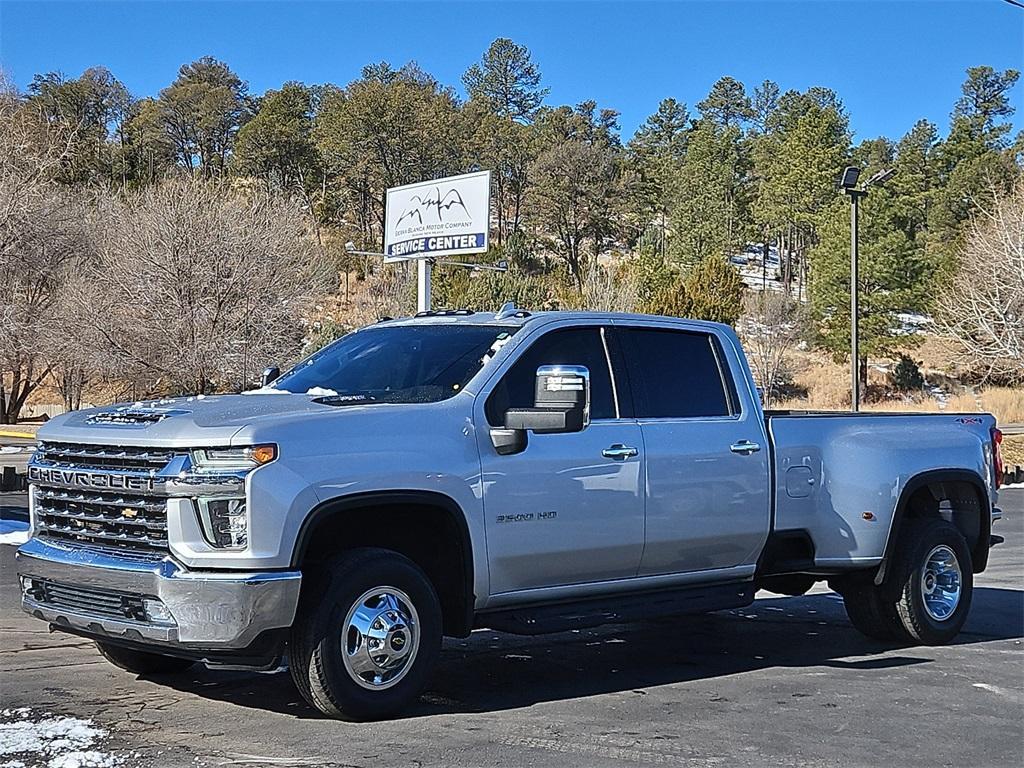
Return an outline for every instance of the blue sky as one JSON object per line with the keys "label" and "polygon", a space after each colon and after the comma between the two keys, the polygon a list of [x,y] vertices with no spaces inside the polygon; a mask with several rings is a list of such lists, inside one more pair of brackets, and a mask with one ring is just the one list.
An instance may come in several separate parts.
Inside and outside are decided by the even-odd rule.
{"label": "blue sky", "polygon": [[[987,64],[1000,69],[1024,67],[1024,11],[1001,0],[943,1],[805,0],[801,2],[746,0],[711,2],[507,2],[503,3],[399,2],[20,2],[0,0],[0,63],[23,88],[37,72],[57,70],[74,77],[93,64],[107,66],[137,96],[154,95],[172,80],[181,64],[209,54],[227,62],[257,94],[288,81],[348,83],[369,62],[387,60],[396,65],[412,59],[443,82],[461,88],[460,75],[496,37],[505,36],[529,47],[551,90],[549,104],[575,103],[588,98],[619,111],[626,139],[664,97],[672,96],[694,107],[718,77],[731,74],[750,88],[768,77],[785,89],[823,85],[835,89],[848,107],[857,140],[882,135],[898,138],[921,116],[936,122],[944,133],[967,66]],[[1024,86],[1018,84],[1013,96],[1016,127],[1024,127]]]}

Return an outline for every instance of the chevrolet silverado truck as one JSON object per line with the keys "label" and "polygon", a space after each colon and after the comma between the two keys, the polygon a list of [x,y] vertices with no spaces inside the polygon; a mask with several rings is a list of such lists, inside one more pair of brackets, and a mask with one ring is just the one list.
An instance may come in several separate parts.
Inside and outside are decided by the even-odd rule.
{"label": "chevrolet silverado truck", "polygon": [[1000,436],[991,415],[764,412],[737,335],[725,325],[653,316],[581,312],[526,312],[507,305],[500,312],[438,311],[372,325],[338,339],[282,375],[268,368],[263,386],[249,393],[166,399],[66,413],[43,426],[30,467],[31,538],[17,553],[23,608],[55,629],[94,639],[105,659],[135,674],[179,673],[195,663],[272,668],[286,658],[301,696],[327,716],[358,720],[384,717],[411,703],[428,681],[445,636],[465,637],[476,628],[539,634],[646,617],[706,612],[749,605],[759,589],[798,596],[822,580],[842,596],[852,625],[870,637],[892,643],[944,644],[958,634],[971,606],[973,576],[986,568],[997,507]]}

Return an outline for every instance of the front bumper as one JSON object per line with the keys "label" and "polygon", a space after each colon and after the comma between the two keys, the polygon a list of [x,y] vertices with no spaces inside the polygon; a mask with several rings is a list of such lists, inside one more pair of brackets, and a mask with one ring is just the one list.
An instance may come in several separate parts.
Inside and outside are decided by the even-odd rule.
{"label": "front bumper", "polygon": [[[186,570],[170,559],[145,560],[34,538],[17,550],[17,571],[23,585],[22,606],[26,612],[55,626],[136,643],[157,644],[185,650],[211,650],[220,651],[248,648],[263,632],[289,627],[294,620],[302,575],[298,572],[222,572]],[[152,618],[126,608],[123,615],[118,615],[119,599],[124,606],[141,605],[144,599],[159,600],[168,615]]]}

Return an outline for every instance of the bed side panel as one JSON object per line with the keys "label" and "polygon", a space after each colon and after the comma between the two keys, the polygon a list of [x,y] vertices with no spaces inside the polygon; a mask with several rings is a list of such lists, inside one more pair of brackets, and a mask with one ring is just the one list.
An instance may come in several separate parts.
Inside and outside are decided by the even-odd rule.
{"label": "bed side panel", "polygon": [[827,568],[865,567],[881,561],[899,497],[907,482],[914,476],[931,470],[954,469],[973,471],[989,486],[992,475],[992,459],[989,432],[995,421],[988,415],[965,417],[954,415],[869,415],[768,417],[769,431],[774,445],[775,491],[775,531],[805,530],[815,544],[815,564]]}

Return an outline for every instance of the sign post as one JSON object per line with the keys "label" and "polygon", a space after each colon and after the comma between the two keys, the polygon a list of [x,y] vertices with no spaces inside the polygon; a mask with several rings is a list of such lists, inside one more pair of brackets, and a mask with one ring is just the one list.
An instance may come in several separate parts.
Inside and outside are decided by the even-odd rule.
{"label": "sign post", "polygon": [[417,260],[417,312],[429,311],[431,307],[431,264],[427,259],[423,258]]}
{"label": "sign post", "polygon": [[415,260],[417,264],[418,287],[417,294],[418,311],[429,311],[431,301],[431,260],[444,256],[485,253],[489,246],[490,199],[490,170],[396,187],[387,190],[384,239],[384,263]]}

